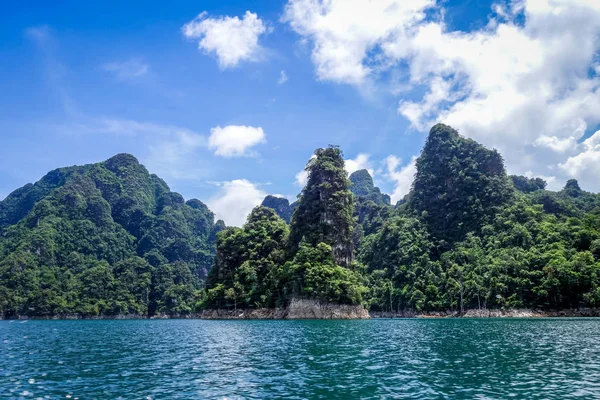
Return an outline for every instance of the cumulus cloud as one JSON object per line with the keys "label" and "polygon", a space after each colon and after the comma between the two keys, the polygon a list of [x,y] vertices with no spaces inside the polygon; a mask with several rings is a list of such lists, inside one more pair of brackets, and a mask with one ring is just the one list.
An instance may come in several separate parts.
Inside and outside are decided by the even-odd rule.
{"label": "cumulus cloud", "polygon": [[217,219],[223,219],[227,225],[234,226],[242,226],[245,222],[251,210],[262,202],[267,193],[260,189],[259,185],[245,179],[238,179],[219,183],[220,188],[217,194],[209,199],[206,203],[215,214]]}
{"label": "cumulus cloud", "polygon": [[199,39],[198,47],[206,53],[215,53],[219,66],[223,69],[235,67],[242,61],[257,61],[262,57],[263,49],[259,43],[259,38],[270,31],[262,20],[254,13],[247,11],[242,18],[226,16],[214,18],[208,18],[205,11],[182,27],[184,37],[191,39]]}
{"label": "cumulus cloud", "polygon": [[576,138],[572,136],[562,139],[556,136],[552,136],[540,135],[533,143],[534,146],[546,147],[556,152],[562,153],[573,148],[577,143]]}
{"label": "cumulus cloud", "polygon": [[[303,170],[298,172],[295,176],[295,184],[298,186],[302,188],[307,185],[308,177],[308,173],[305,168]],[[314,154],[310,157],[309,162],[315,158],[317,157]]]}
{"label": "cumulus cloud", "polygon": [[295,184],[300,187],[302,187],[306,186],[308,179],[308,173],[306,170],[302,170],[295,175]]}
{"label": "cumulus cloud", "polygon": [[149,70],[149,66],[148,64],[136,59],[131,59],[126,61],[120,62],[113,62],[104,64],[102,68],[107,71],[115,75],[116,78],[120,80],[131,80],[142,77],[147,74]]}
{"label": "cumulus cloud", "polygon": [[[595,155],[578,144],[589,129],[600,123],[600,66],[598,62],[600,47],[600,2],[592,0],[520,0],[493,5],[487,26],[468,32],[451,30],[444,20],[444,2],[385,0],[368,2],[349,0],[289,0],[283,17],[297,33],[312,44],[312,59],[319,79],[359,85],[381,76],[380,71],[406,70],[404,83],[418,99],[399,100],[398,112],[407,119],[415,130],[427,131],[432,124],[439,121],[451,125],[464,134],[500,151],[506,159],[509,171],[516,173],[531,171],[536,175],[554,176],[563,181],[571,176],[585,179],[585,167],[568,168],[578,162],[587,165],[595,161]],[[588,189],[600,190],[600,181],[596,180]]]}
{"label": "cumulus cloud", "polygon": [[217,126],[211,129],[211,133],[208,142],[209,149],[214,150],[215,155],[226,157],[238,157],[250,155],[249,149],[258,144],[266,142],[266,135],[261,127],[229,125],[224,127]]}
{"label": "cumulus cloud", "polygon": [[[429,23],[419,28],[412,40],[414,55],[410,60],[411,78],[416,84],[422,84],[430,90],[421,102],[401,103],[399,110],[418,130],[424,130],[436,121],[443,121],[457,128],[463,133],[501,151],[507,160],[509,168],[521,172],[528,169],[543,175],[577,147],[577,142],[585,133],[588,126],[600,122],[600,117],[594,110],[600,107],[600,81],[588,74],[589,67],[599,46],[595,37],[600,31],[600,7],[584,1],[541,0],[520,2],[521,8],[503,10],[486,29],[469,33],[448,32],[442,23]],[[428,96],[437,93],[440,80],[461,93],[459,101],[449,96],[438,97],[438,101],[428,101]],[[515,21],[523,15],[526,19],[522,26]],[[580,46],[572,46],[573,40],[579,40]],[[549,154],[542,149],[549,149],[556,154]]]}
{"label": "cumulus cloud", "polygon": [[385,177],[394,183],[394,190],[390,195],[392,204],[394,204],[408,194],[411,188],[416,172],[416,156],[412,157],[411,161],[402,167],[402,160],[394,155],[390,155],[385,160],[386,170]]}
{"label": "cumulus cloud", "polygon": [[358,170],[367,169],[369,173],[373,178],[374,174],[374,171],[371,164],[369,155],[364,153],[359,153],[356,158],[352,159],[348,159],[344,160],[345,162],[345,167],[346,171],[349,175]]}
{"label": "cumulus cloud", "polygon": [[583,188],[597,187],[600,174],[600,131],[597,131],[580,145],[580,152],[577,154],[568,158],[564,163],[559,164],[559,168],[563,171],[570,177],[578,179],[580,184]]}
{"label": "cumulus cloud", "polygon": [[408,30],[425,18],[425,10],[435,4],[435,0],[378,0],[374,1],[354,0],[290,0],[286,5],[282,21],[289,23],[294,30],[312,43],[312,58],[319,79],[352,84],[361,84],[383,61],[365,62],[371,50],[392,39],[402,40]]}

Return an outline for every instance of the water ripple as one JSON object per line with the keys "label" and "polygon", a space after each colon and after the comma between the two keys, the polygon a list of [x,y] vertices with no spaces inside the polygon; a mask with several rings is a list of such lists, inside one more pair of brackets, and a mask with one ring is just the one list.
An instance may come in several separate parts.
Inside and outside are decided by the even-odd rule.
{"label": "water ripple", "polygon": [[272,398],[309,399],[349,398],[366,399],[501,399],[505,398],[532,399],[600,398],[600,319],[462,320],[438,320],[304,321],[211,321],[189,320],[115,321],[31,321],[25,325],[0,321],[0,399],[58,398],[185,399],[197,398],[258,399]]}

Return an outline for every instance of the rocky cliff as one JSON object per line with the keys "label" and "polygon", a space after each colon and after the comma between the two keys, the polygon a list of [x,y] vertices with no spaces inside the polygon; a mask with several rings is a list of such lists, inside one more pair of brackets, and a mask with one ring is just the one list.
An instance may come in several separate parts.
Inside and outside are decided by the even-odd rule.
{"label": "rocky cliff", "polygon": [[209,309],[204,310],[198,317],[204,319],[370,319],[368,311],[360,305],[353,305],[337,304],[308,299],[293,299],[287,308],[277,308],[269,309],[265,308],[245,310],[241,309],[237,310]]}

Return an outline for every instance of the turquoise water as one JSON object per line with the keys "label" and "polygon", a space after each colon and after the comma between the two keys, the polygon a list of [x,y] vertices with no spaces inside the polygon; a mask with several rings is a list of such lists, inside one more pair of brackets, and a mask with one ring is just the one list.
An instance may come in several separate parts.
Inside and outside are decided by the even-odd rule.
{"label": "turquoise water", "polygon": [[72,321],[0,321],[0,398],[42,398],[101,399],[292,398],[303,398],[496,399],[510,398],[531,399],[600,398],[600,319],[475,320],[467,319],[421,320],[314,321],[214,321],[192,320]]}

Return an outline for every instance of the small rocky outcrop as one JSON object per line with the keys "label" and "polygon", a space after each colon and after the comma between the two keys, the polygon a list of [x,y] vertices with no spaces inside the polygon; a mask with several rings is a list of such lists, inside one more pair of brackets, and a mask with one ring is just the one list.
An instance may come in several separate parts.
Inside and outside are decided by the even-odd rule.
{"label": "small rocky outcrop", "polygon": [[356,305],[338,304],[309,299],[293,299],[286,308],[278,308],[240,309],[236,310],[226,309],[205,309],[198,317],[202,319],[370,319],[368,311],[361,305]]}
{"label": "small rocky outcrop", "polygon": [[302,299],[293,299],[287,309],[286,319],[370,319],[369,312],[360,305],[336,304],[314,300]]}

